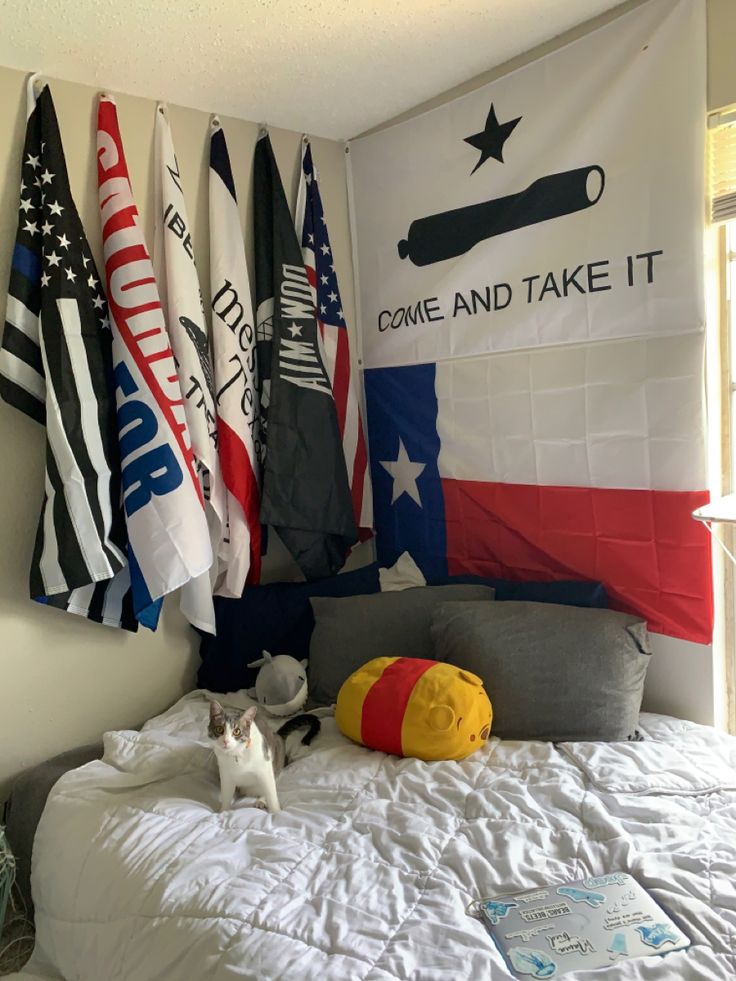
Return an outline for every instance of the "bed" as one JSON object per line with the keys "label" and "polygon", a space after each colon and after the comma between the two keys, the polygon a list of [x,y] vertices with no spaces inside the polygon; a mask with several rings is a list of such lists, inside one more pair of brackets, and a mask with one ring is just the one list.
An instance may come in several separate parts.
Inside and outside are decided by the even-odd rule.
{"label": "bed", "polygon": [[[98,981],[172,981],[233,978],[338,981],[512,979],[482,924],[465,913],[470,899],[618,870],[630,872],[644,884],[693,941],[688,951],[621,962],[603,971],[566,975],[581,979],[732,979],[736,971],[736,738],[684,721],[643,713],[640,722],[641,742],[559,744],[494,740],[464,761],[428,763],[386,755],[353,744],[340,734],[328,710],[323,710],[322,731],[310,748],[285,769],[278,783],[283,812],[270,816],[242,798],[229,813],[217,813],[216,769],[204,735],[208,693],[196,690],[136,731],[107,733],[103,757],[64,775],[52,789],[35,838],[33,872],[37,943],[32,961],[20,977]],[[221,696],[227,704],[245,707],[252,703],[245,694]]]}

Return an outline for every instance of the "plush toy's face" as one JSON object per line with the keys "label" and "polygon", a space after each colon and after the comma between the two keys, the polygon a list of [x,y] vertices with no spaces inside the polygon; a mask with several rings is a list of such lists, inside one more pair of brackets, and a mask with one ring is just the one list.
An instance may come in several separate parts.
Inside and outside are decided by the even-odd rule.
{"label": "plush toy's face", "polygon": [[359,743],[388,752],[427,760],[462,759],[484,744],[489,735],[492,721],[491,704],[479,678],[473,674],[448,664],[417,659],[397,658],[377,658],[365,665],[351,676],[342,687],[337,700],[336,721],[342,732]]}
{"label": "plush toy's face", "polygon": [[490,733],[492,718],[491,705],[481,681],[476,675],[448,664],[438,664],[419,679],[407,704],[402,727],[402,743],[405,755],[442,759],[463,759],[485,743]]}

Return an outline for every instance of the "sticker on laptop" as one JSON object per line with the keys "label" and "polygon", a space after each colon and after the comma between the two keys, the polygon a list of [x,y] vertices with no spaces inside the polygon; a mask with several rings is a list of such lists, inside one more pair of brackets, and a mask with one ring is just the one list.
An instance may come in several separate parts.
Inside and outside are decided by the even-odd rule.
{"label": "sticker on laptop", "polygon": [[595,953],[596,949],[589,939],[576,935],[572,935],[566,931],[546,937],[553,952],[559,955],[565,955],[573,953],[584,954]]}
{"label": "sticker on laptop", "polygon": [[552,978],[556,973],[557,965],[545,952],[530,948],[516,947],[509,950],[508,955],[514,969],[520,974],[528,975],[536,979]]}
{"label": "sticker on laptop", "polygon": [[510,910],[518,906],[517,902],[512,900],[507,902],[496,900],[487,900],[483,905],[484,912],[489,921],[494,925],[498,924],[500,920],[507,917]]}
{"label": "sticker on laptop", "polygon": [[642,941],[649,946],[658,949],[666,943],[678,943],[679,937],[675,931],[667,924],[657,922],[650,926],[640,926],[636,928],[641,937]]}
{"label": "sticker on laptop", "polygon": [[613,937],[610,944],[607,949],[610,955],[610,960],[614,960],[618,957],[629,957],[627,940],[624,933],[618,932]]}
{"label": "sticker on laptop", "polygon": [[557,889],[557,894],[571,899],[575,902],[585,903],[592,908],[597,908],[605,902],[606,898],[603,894],[587,890],[572,886],[562,886]]}

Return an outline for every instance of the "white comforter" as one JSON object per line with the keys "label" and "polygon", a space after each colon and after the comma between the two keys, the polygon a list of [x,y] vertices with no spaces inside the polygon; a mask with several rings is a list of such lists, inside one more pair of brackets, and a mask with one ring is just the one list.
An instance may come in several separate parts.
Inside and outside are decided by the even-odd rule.
{"label": "white comforter", "polygon": [[[217,813],[216,770],[204,736],[207,707],[204,694],[195,692],[137,732],[108,733],[104,759],[67,774],[54,788],[37,832],[33,873],[38,945],[29,969],[40,976],[88,981],[219,981],[232,978],[337,981],[474,981],[512,978],[482,925],[464,912],[472,898],[619,870],[630,871],[672,912],[694,941],[689,951],[625,962],[601,971],[566,975],[572,979],[736,979],[736,739],[689,723],[652,715],[641,718],[645,742],[609,744],[492,743],[464,762],[425,763],[370,751],[347,742],[328,717],[310,752],[285,769],[278,783],[283,812],[271,816],[242,799],[226,814]],[[249,705],[247,697],[227,696],[230,704]]]}

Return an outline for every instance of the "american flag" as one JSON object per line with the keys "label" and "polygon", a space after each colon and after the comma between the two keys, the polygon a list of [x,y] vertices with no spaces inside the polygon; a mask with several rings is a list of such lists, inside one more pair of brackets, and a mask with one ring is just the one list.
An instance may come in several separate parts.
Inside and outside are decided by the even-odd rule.
{"label": "american flag", "polygon": [[303,141],[302,164],[296,214],[297,233],[300,237],[303,259],[313,292],[317,319],[322,340],[325,365],[331,382],[350,485],[355,519],[361,541],[372,537],[373,520],[372,497],[363,422],[351,362],[348,334],[325,218],[309,141],[305,137]]}
{"label": "american flag", "polygon": [[135,630],[126,552],[127,538],[121,503],[121,477],[113,397],[111,339],[105,293],[71,195],[54,105],[48,84],[35,97],[35,76],[28,83],[28,121],[21,168],[19,219],[12,259],[5,327],[0,354],[0,393],[4,400],[46,427],[45,493],[31,565],[30,598],[101,623]]}

